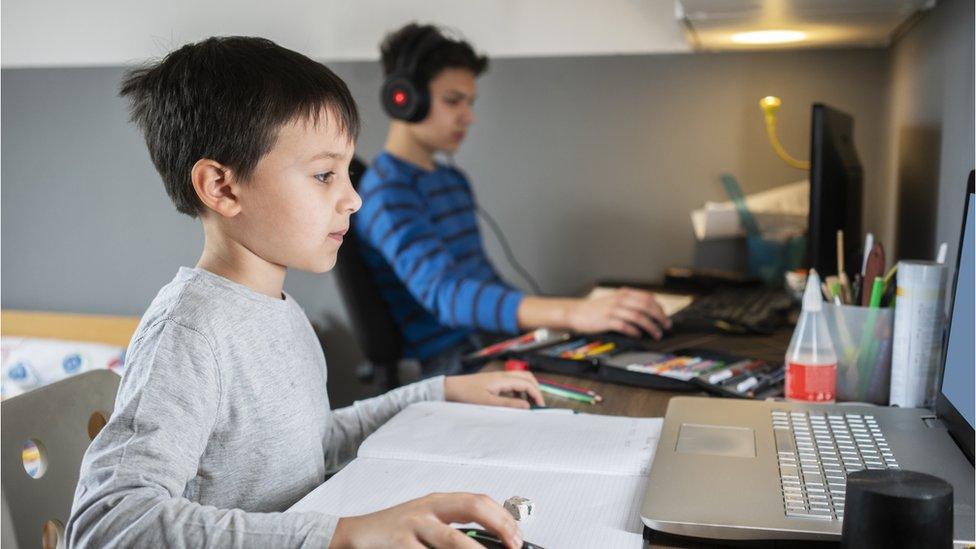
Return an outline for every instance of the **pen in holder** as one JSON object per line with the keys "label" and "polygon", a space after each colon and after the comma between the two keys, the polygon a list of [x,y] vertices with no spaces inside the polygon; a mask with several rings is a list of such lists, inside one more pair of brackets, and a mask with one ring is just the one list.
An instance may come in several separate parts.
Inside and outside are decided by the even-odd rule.
{"label": "pen in holder", "polygon": [[890,308],[878,308],[825,304],[823,310],[838,360],[836,393],[838,401],[855,401],[887,405],[889,398],[894,310]]}

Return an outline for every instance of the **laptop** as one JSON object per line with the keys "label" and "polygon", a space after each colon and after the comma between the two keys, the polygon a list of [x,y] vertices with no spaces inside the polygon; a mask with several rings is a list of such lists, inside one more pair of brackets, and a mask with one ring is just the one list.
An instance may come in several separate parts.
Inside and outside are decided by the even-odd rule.
{"label": "laptop", "polygon": [[846,475],[859,469],[894,468],[930,473],[954,485],[954,539],[959,543],[974,542],[974,411],[974,276],[974,223],[976,219],[973,173],[969,176],[951,308],[943,357],[942,381],[935,410],[858,405],[820,404],[685,397],[671,399],[650,473],[641,511],[643,523],[652,530],[674,535],[725,540],[840,540],[844,512]]}

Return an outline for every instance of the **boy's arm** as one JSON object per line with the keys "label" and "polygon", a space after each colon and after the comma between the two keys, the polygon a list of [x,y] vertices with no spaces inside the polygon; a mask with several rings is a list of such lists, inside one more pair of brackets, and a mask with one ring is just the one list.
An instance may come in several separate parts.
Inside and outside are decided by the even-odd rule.
{"label": "boy's arm", "polygon": [[442,325],[467,327],[489,331],[510,333],[540,327],[559,328],[588,333],[614,330],[639,338],[641,330],[655,337],[661,337],[661,327],[670,328],[670,322],[651,293],[630,289],[618,289],[610,295],[582,299],[527,296],[503,283],[496,276],[491,280],[470,279],[460,275],[457,263],[433,225],[424,213],[425,205],[411,185],[387,182],[363,193],[364,205],[355,224],[357,234],[381,253],[410,292]]}
{"label": "boy's arm", "polygon": [[278,547],[327,547],[339,518],[316,513],[250,513],[201,505],[184,497],[189,482],[194,478],[216,421],[221,395],[218,366],[208,342],[199,332],[167,319],[150,328],[130,349],[127,371],[111,418],[85,454],[66,534],[69,547],[225,547],[255,546]]}
{"label": "boy's arm", "polygon": [[497,280],[483,280],[467,278],[461,275],[457,262],[447,249],[446,243],[424,212],[428,208],[410,185],[385,182],[372,190],[366,190],[363,195],[364,205],[354,224],[358,235],[380,252],[410,292],[442,325],[467,327],[496,332],[515,333],[518,329],[516,311],[523,297],[521,292]]}
{"label": "boy's arm", "polygon": [[439,376],[398,388],[376,397],[355,402],[353,405],[335,410],[330,415],[330,423],[325,446],[327,471],[336,471],[355,457],[359,446],[363,440],[402,409],[415,402],[434,400],[444,400],[445,376]]}

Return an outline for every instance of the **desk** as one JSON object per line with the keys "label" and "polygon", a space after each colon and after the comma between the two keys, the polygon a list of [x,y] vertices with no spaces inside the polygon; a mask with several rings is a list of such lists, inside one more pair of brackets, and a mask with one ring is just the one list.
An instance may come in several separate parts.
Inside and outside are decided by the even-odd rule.
{"label": "desk", "polygon": [[[705,396],[705,392],[684,392],[664,391],[635,387],[545,372],[539,374],[544,377],[594,390],[603,397],[603,401],[592,405],[545,395],[547,399],[552,398],[551,405],[587,413],[639,417],[664,417],[671,396]],[[675,334],[653,344],[652,350],[668,352],[683,348],[705,348],[728,352],[737,355],[773,362],[782,362],[794,328],[785,327],[770,335],[738,335],[691,333]],[[711,548],[711,544],[662,539],[662,541],[644,545],[653,548]],[[483,367],[482,371],[498,371],[503,369],[503,363],[494,360]]]}
{"label": "desk", "polygon": [[[594,405],[553,397],[552,404],[586,413],[640,417],[664,417],[668,402],[672,396],[684,396],[705,395],[705,392],[679,392],[648,389],[546,372],[538,374],[544,377],[594,390],[603,397],[603,401]],[[691,333],[676,334],[654,343],[652,347],[654,351],[669,352],[683,348],[705,348],[724,351],[737,355],[778,363],[783,361],[793,328],[788,326],[770,335],[738,335]],[[494,361],[487,364],[481,371],[498,371],[504,369],[501,361]]]}

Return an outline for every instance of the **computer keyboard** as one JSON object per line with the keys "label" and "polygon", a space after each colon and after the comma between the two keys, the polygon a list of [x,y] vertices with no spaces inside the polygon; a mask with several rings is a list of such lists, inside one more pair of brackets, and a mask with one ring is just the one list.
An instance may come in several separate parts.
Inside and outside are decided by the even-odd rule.
{"label": "computer keyboard", "polygon": [[782,289],[759,287],[761,288],[743,288],[718,290],[697,299],[688,306],[671,317],[676,330],[718,329],[734,333],[770,333],[784,324],[786,319],[786,313],[794,304],[793,299]]}
{"label": "computer keyboard", "polygon": [[886,469],[899,467],[874,416],[849,413],[817,412],[773,410],[771,419],[775,438],[785,516],[790,518],[824,520],[843,520],[846,493],[846,478],[849,473],[865,469]]}

